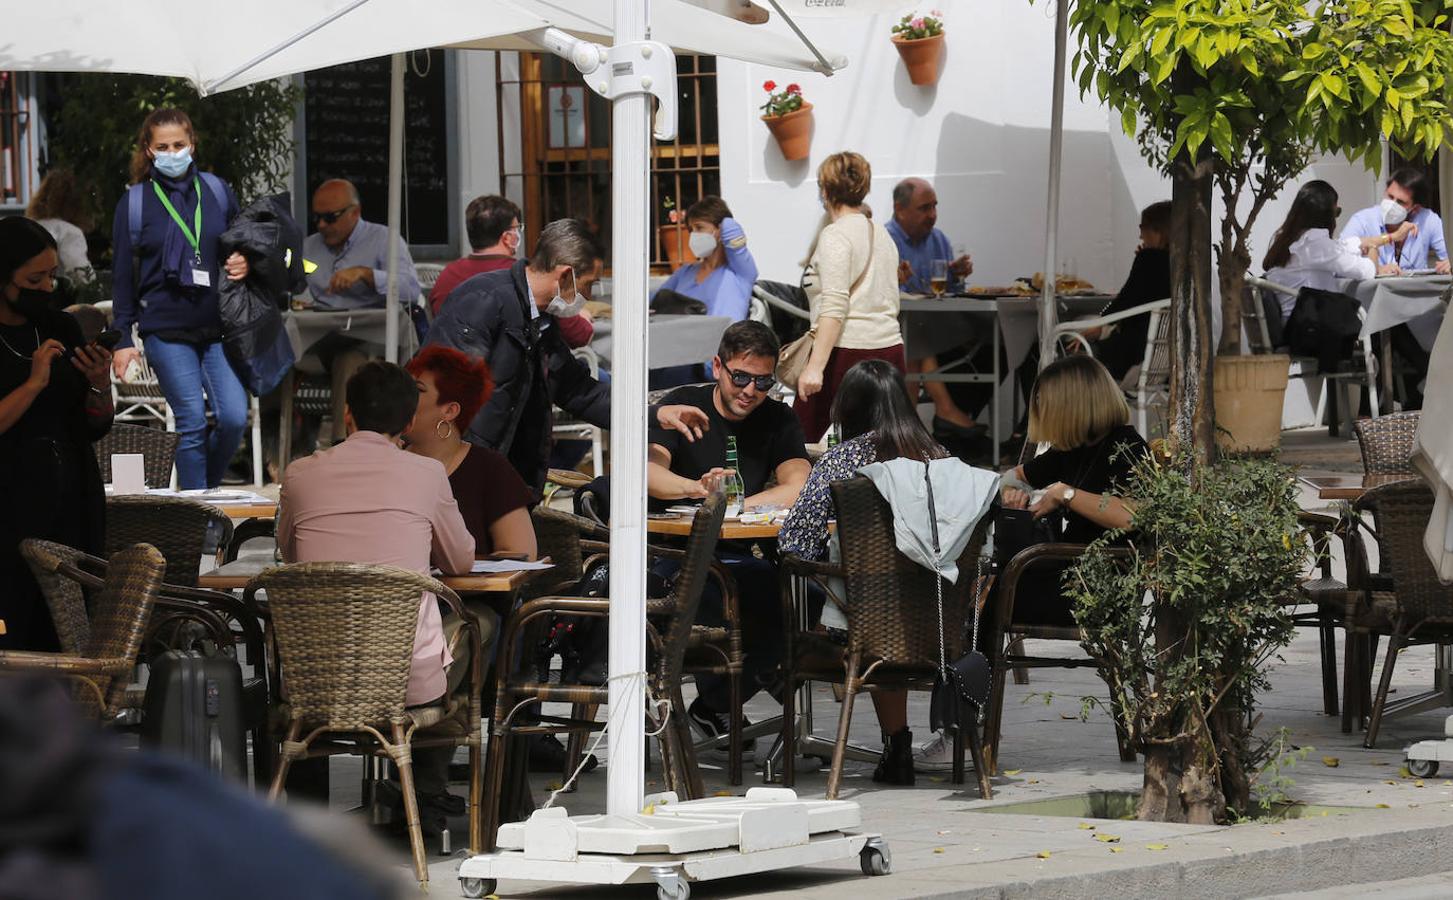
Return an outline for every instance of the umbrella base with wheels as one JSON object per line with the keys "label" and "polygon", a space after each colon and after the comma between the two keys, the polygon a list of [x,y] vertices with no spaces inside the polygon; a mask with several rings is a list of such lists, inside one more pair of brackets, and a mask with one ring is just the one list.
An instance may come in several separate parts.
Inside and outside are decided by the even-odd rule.
{"label": "umbrella base with wheels", "polygon": [[458,872],[465,895],[477,898],[493,891],[499,879],[597,884],[656,883],[659,900],[687,900],[691,883],[859,857],[864,874],[883,875],[891,871],[891,854],[880,835],[856,832],[862,821],[858,804],[848,801],[799,800],[794,791],[778,788],[753,788],[743,797],[727,797],[678,802],[672,793],[647,796],[643,814],[629,816],[589,815],[571,817],[560,807],[535,812],[528,821],[500,826],[497,851],[464,860]]}

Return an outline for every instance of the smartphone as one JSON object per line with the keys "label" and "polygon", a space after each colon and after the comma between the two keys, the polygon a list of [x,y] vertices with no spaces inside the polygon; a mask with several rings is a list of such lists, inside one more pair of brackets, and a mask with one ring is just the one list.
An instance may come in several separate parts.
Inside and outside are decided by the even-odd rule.
{"label": "smartphone", "polygon": [[99,346],[109,350],[114,350],[122,336],[120,331],[115,329],[106,329],[99,333],[94,342]]}

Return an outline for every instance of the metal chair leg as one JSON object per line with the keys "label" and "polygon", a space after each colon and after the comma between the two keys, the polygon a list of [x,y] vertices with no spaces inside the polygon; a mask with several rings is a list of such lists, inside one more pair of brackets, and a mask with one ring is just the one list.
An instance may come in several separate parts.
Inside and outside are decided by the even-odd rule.
{"label": "metal chair leg", "polygon": [[[848,660],[848,675],[845,685],[845,697],[840,711],[838,730],[825,795],[826,799],[832,800],[837,798],[842,776],[842,771],[852,718],[852,712],[859,682],[858,670],[861,656],[855,651]],[[790,769],[794,762],[789,758],[786,768]]]}
{"label": "metal chair leg", "polygon": [[1392,674],[1399,654],[1405,643],[1400,635],[1390,635],[1386,654],[1376,696],[1372,704],[1368,724],[1363,743],[1364,748],[1372,749],[1375,745],[1391,684]]}

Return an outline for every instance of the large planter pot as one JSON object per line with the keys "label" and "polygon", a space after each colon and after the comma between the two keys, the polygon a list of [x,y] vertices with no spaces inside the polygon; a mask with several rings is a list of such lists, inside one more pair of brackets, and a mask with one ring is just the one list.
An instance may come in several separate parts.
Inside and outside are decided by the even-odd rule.
{"label": "large planter pot", "polygon": [[1217,431],[1216,438],[1218,446],[1223,452],[1245,454],[1269,453],[1279,447],[1283,404],[1288,381],[1290,358],[1284,355],[1218,356],[1214,362],[1214,403]]}
{"label": "large planter pot", "polygon": [[695,262],[696,258],[689,248],[688,232],[683,224],[677,223],[658,226],[659,238],[670,266],[671,271],[675,271],[685,264]]}
{"label": "large planter pot", "polygon": [[911,82],[915,85],[933,85],[939,78],[939,64],[943,51],[945,34],[941,34],[909,41],[895,36],[892,41],[907,69]]}
{"label": "large planter pot", "polygon": [[809,156],[812,125],[812,104],[804,102],[801,108],[780,116],[761,116],[776,140],[784,158],[788,160],[802,160]]}

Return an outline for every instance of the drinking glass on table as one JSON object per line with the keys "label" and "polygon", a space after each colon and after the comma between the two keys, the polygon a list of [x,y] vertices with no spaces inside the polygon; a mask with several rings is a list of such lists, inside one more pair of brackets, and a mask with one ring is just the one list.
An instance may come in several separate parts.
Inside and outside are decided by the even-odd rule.
{"label": "drinking glass on table", "polygon": [[930,282],[931,289],[935,297],[942,297],[947,287],[949,260],[935,259],[932,263]]}

